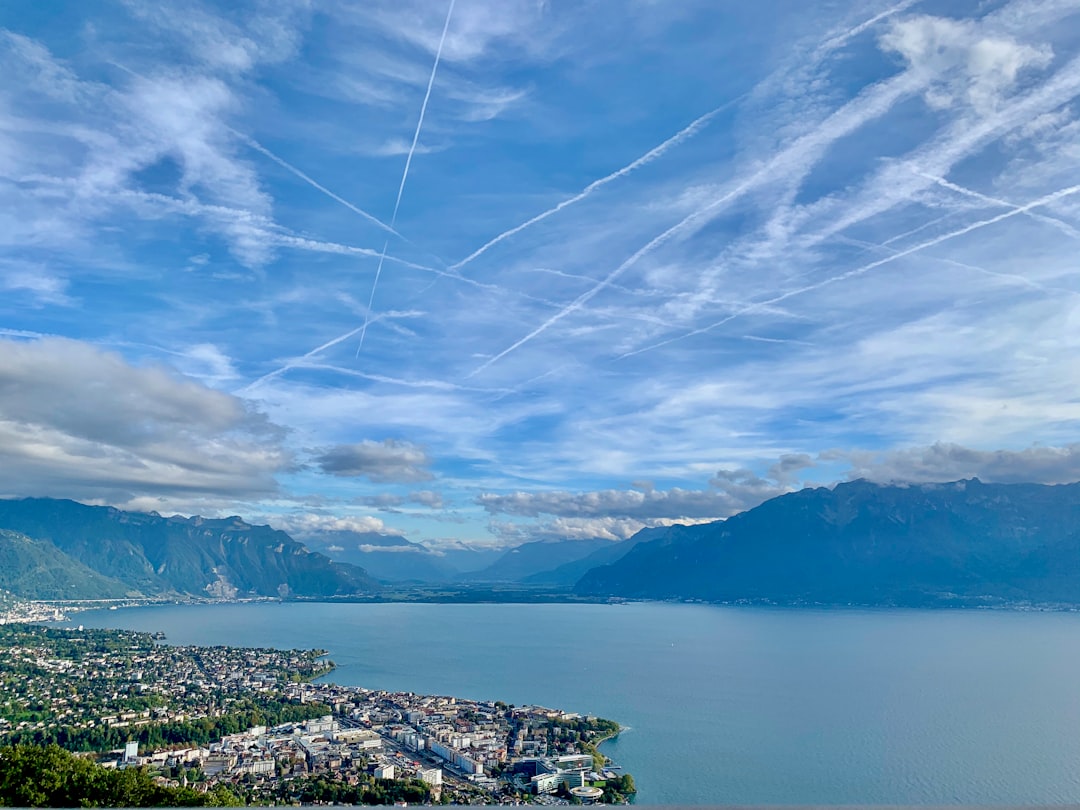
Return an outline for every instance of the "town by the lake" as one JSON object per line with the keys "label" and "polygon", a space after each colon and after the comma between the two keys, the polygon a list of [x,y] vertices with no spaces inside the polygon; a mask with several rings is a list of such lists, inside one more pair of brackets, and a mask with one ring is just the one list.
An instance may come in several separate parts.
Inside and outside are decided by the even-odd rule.
{"label": "town by the lake", "polygon": [[55,607],[9,609],[0,630],[0,745],[57,745],[108,769],[143,769],[162,787],[192,789],[205,793],[223,788],[246,804],[416,803],[535,804],[626,803],[635,793],[633,778],[599,752],[597,745],[620,731],[616,722],[557,709],[342,686],[320,680],[334,669],[324,650],[173,646],[160,634],[72,627],[61,629],[11,619],[53,620]]}

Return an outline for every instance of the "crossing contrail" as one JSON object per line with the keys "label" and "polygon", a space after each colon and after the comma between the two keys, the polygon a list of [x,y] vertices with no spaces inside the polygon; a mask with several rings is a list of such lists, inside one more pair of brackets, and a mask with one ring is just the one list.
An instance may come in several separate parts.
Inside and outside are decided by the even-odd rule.
{"label": "crossing contrail", "polygon": [[[1006,200],[984,194],[949,181],[943,177],[917,172],[918,175],[956,193],[991,204],[1011,208],[1018,208],[1015,204]],[[1080,238],[1080,231],[1068,224],[1056,218],[1027,211],[1028,216],[1052,225],[1073,238]]]}
{"label": "crossing contrail", "polygon": [[235,392],[241,394],[251,391],[263,383],[275,378],[288,371],[304,365],[304,361],[354,336],[360,331],[361,327],[356,328],[325,343],[307,352],[299,358],[290,361],[278,368],[262,376]]}
{"label": "crossing contrail", "polygon": [[[428,103],[440,60],[446,36],[455,5],[455,0],[450,0],[448,9],[425,94],[423,99],[417,124],[404,167],[390,223],[390,230],[394,228],[411,163],[422,127]],[[360,337],[356,355],[359,356],[370,320],[370,316],[389,241],[388,238],[384,244],[372,286],[364,322],[360,330]]]}
{"label": "crossing contrail", "polygon": [[[684,128],[640,157],[616,171],[589,184],[577,194],[522,223],[494,237],[460,261],[449,266],[448,270],[455,271],[470,263],[496,245],[539,222],[580,201],[599,188],[630,173],[662,156],[671,148],[694,136],[717,115],[746,98],[750,93],[745,93],[698,117]],[[903,0],[900,3],[874,16],[860,24],[828,40],[818,47],[817,52],[822,53],[838,48],[854,37],[886,18],[903,11],[919,0]]]}
{"label": "crossing contrail", "polygon": [[772,298],[749,305],[712,324],[621,355],[617,359],[622,359],[647,352],[687,338],[708,332],[754,311],[865,273],[884,265],[947,241],[1047,205],[1080,192],[1080,185],[1074,185],[1049,194],[1023,205],[1013,207],[1002,214],[973,223],[838,275],[827,278],[821,281],[785,292]]}
{"label": "crossing contrail", "polygon": [[449,267],[449,271],[455,271],[468,264],[500,242],[515,235],[533,225],[584,199],[597,189],[626,175],[660,157],[670,149],[696,134],[717,115],[745,98],[746,93],[708,112],[698,118],[663,142],[625,166],[591,183],[575,195],[562,201],[553,207],[494,237],[463,259]]}
{"label": "crossing contrail", "polygon": [[345,199],[341,197],[271,151],[254,139],[228,126],[231,132],[250,147],[279,165],[325,195],[389,233],[406,241],[404,237],[394,229],[393,225],[389,225]]}
{"label": "crossing contrail", "polygon": [[594,286],[545,321],[529,333],[470,372],[469,377],[476,375],[527,343],[567,316],[578,310],[640,260],[671,240],[704,226],[730,204],[756,188],[785,174],[803,172],[827,146],[886,112],[895,103],[915,90],[919,80],[905,73],[871,86],[833,113],[813,130],[801,136],[758,168],[749,176],[708,204],[691,213],[649,241]]}

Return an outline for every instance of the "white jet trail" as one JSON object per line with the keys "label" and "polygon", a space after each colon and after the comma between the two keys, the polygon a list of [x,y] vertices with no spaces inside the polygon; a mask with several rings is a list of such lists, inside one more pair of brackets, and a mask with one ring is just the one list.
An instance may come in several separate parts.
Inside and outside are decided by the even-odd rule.
{"label": "white jet trail", "polygon": [[[614,172],[587,185],[582,191],[524,222],[494,237],[471,254],[458,262],[449,266],[447,270],[456,271],[474,260],[500,242],[584,199],[597,189],[628,174],[660,157],[673,147],[695,135],[714,117],[746,98],[750,94],[742,94],[694,120],[683,129],[632,162]],[[918,0],[905,0],[900,3],[880,13],[849,30],[830,39],[817,49],[818,54],[835,49],[882,20],[904,10],[914,4]]]}
{"label": "white jet trail", "polygon": [[349,331],[311,350],[300,357],[290,361],[277,369],[262,376],[235,392],[237,394],[242,394],[252,390],[265,382],[275,378],[288,371],[304,365],[304,361],[350,338],[360,332],[361,326]]}
{"label": "white jet trail", "polygon": [[746,314],[783,301],[863,274],[884,265],[947,241],[1047,205],[1080,192],[1080,185],[1074,185],[1047,195],[988,219],[979,221],[908,248],[846,272],[803,287],[791,290],[769,299],[749,305],[712,324],[621,355],[617,359],[622,359],[654,350],[678,341],[708,332]]}
{"label": "white jet trail", "polygon": [[951,212],[934,218],[916,227],[909,230],[893,236],[881,243],[882,246],[887,246],[895,242],[931,227],[953,216],[955,216],[956,212]]}
{"label": "white jet trail", "polygon": [[[918,172],[917,175],[933,182],[942,187],[967,197],[991,204],[1014,209],[1018,207],[1014,203],[973,190],[949,181],[942,177]],[[1080,231],[1065,222],[1054,217],[1034,213],[1029,211],[1027,214],[1036,220],[1045,222],[1052,225],[1073,238],[1080,238]]]}
{"label": "white jet trail", "polygon": [[[428,103],[440,60],[446,36],[453,12],[456,0],[450,0],[448,9],[425,94],[423,99],[417,124],[404,167],[390,223],[390,229],[394,227],[411,163],[422,127]],[[369,323],[375,295],[388,246],[388,240],[386,240],[376,270],[364,323],[360,329],[360,339],[356,354],[357,358],[363,345]]]}
{"label": "white jet trail", "polygon": [[[580,296],[528,334],[472,371],[468,377],[476,375],[543,332],[563,318],[579,309],[644,256],[682,232],[692,230],[710,219],[714,211],[738,198],[793,162],[804,159],[883,113],[897,101],[916,89],[919,83],[904,73],[874,85],[833,113],[814,130],[797,139],[792,145],[783,150],[738,186],[702,208],[692,213],[651,240],[588,291]],[[841,44],[850,36],[865,30],[866,22],[827,41]],[[904,1],[884,16],[907,7],[908,3]],[[827,52],[826,42],[820,50]],[[883,16],[876,15],[874,23]]]}
{"label": "white jet trail", "polygon": [[827,40],[816,50],[816,54],[823,54],[839,48],[855,37],[872,27],[881,21],[897,14],[916,4],[920,0],[901,0],[903,1],[883,11],[848,30]]}
{"label": "white jet trail", "polygon": [[807,157],[878,116],[913,89],[914,83],[905,73],[893,79],[888,79],[874,86],[836,111],[814,130],[802,136],[767,162],[737,186],[698,210],[693,212],[649,241],[594,286],[512,345],[487,360],[471,372],[468,377],[478,374],[534,338],[562,319],[576,311],[608,286],[639,260],[676,236],[703,225],[725,206],[784,170],[801,170],[800,161],[805,162]]}
{"label": "white jet trail", "polygon": [[500,242],[557,213],[565,208],[578,202],[590,195],[595,190],[628,174],[660,157],[670,149],[696,134],[714,117],[745,98],[746,93],[704,114],[666,140],[632,162],[610,174],[594,181],[575,195],[562,201],[553,207],[510,229],[494,237],[465,258],[450,266],[448,270],[455,271],[468,264]]}
{"label": "white jet trail", "polygon": [[395,230],[393,225],[388,225],[374,216],[341,197],[274,153],[252,138],[228,126],[231,132],[250,147],[279,165],[325,195],[384,230],[405,241],[409,241]]}

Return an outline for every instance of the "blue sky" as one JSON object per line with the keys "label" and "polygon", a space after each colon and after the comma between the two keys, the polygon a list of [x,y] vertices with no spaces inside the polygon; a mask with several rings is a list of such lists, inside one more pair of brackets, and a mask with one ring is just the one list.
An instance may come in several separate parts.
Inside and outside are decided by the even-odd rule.
{"label": "blue sky", "polygon": [[200,3],[16,2],[0,7],[0,429],[0,494],[64,496],[167,513],[240,514],[310,536],[329,528],[377,529],[431,544],[504,544],[539,538],[624,537],[648,524],[721,518],[792,488],[862,476],[884,481],[1080,479],[1080,346],[1080,8],[1075,1],[758,3],[514,0]]}

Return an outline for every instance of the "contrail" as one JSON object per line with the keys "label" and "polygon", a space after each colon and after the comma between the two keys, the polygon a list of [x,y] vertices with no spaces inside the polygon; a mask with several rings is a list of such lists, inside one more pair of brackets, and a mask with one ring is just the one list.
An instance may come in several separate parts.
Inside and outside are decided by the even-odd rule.
{"label": "contrail", "polygon": [[[390,230],[394,227],[411,163],[421,130],[444,44],[456,0],[450,0],[448,9],[425,94],[423,99],[417,124],[404,167],[390,223]],[[360,339],[356,354],[357,358],[363,345],[384,260],[389,240],[386,239],[376,270],[364,323],[360,329]]]}
{"label": "contrail", "polygon": [[920,0],[901,0],[903,1],[883,11],[848,30],[827,40],[817,49],[817,53],[826,53],[836,49],[845,44],[851,39],[872,27],[882,20],[901,12],[916,4]]}
{"label": "contrail", "polygon": [[[330,253],[345,255],[358,255],[370,257],[379,257],[381,253],[373,249],[318,240],[286,233],[275,233],[267,236],[271,243],[283,247],[288,247],[315,252]],[[413,269],[431,273],[437,276],[447,276],[455,280],[470,281],[459,276],[433,267],[412,262],[388,254],[387,259],[391,261]]]}
{"label": "contrail", "polygon": [[893,236],[881,243],[883,246],[887,246],[895,242],[938,224],[948,218],[955,216],[956,212],[950,212],[924,223],[912,229]]}
{"label": "contrail", "polygon": [[300,357],[290,361],[273,371],[262,376],[235,392],[237,395],[250,391],[265,382],[275,378],[290,370],[304,365],[304,361],[352,337],[361,331],[361,326],[349,331],[309,351]]}
{"label": "contrail", "polygon": [[693,121],[681,130],[637,159],[616,171],[589,184],[577,194],[559,203],[555,206],[496,236],[466,257],[448,268],[451,271],[455,271],[474,260],[500,242],[515,235],[533,225],[584,199],[597,189],[628,174],[660,157],[671,148],[695,135],[714,117],[745,98],[746,93],[708,112]]}
{"label": "contrail", "polygon": [[[1024,276],[1017,274],[994,271],[980,266],[953,259],[936,256],[931,258],[935,261],[972,271],[997,279],[1001,279],[1025,286],[1043,293],[1060,292],[1080,297],[1080,293],[1063,288],[1049,287]],[[839,241],[870,251],[890,253],[897,252],[892,248],[888,248],[884,242],[880,243],[871,242],[842,236]]]}
{"label": "contrail", "polygon": [[886,80],[864,92],[832,114],[814,130],[800,137],[773,157],[737,186],[705,206],[693,212],[649,241],[594,286],[526,335],[473,370],[468,377],[478,374],[549,328],[563,318],[579,309],[614,281],[639,260],[684,231],[691,231],[710,220],[714,213],[780,172],[800,168],[799,164],[818,151],[883,113],[913,88],[913,81],[905,73],[895,78]]}
{"label": "contrail", "polygon": [[[916,174],[956,193],[991,204],[1014,209],[1018,207],[1014,203],[978,192],[951,182],[944,178],[933,175],[916,172]],[[1073,238],[1080,238],[1080,231],[1065,222],[1053,217],[1027,212],[1029,216],[1039,221],[1047,222]]]}
{"label": "contrail", "polygon": [[225,127],[250,147],[301,179],[308,184],[330,198],[384,230],[405,241],[409,241],[394,229],[393,225],[388,225],[374,216],[341,197],[274,153],[252,138],[230,127]]}
{"label": "contrail", "polygon": [[1017,206],[997,216],[971,224],[846,272],[803,287],[788,291],[772,298],[745,307],[712,324],[621,355],[617,359],[622,359],[647,352],[696,335],[708,332],[746,314],[808,292],[814,291],[865,273],[884,265],[947,241],[1052,203],[1080,192],[1080,185],[1074,185],[1039,198],[1022,206]]}

